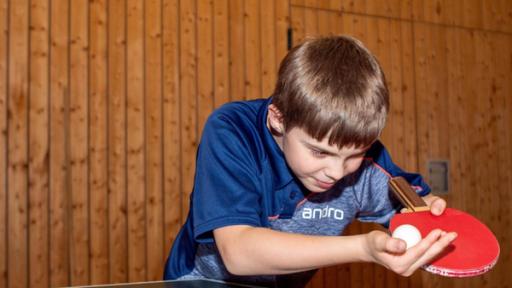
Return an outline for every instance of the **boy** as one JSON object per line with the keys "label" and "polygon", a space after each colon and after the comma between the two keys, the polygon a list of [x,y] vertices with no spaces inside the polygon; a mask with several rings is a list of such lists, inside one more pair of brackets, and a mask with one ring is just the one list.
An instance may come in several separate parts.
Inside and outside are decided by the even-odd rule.
{"label": "boy", "polygon": [[384,126],[389,106],[389,98],[384,75],[375,57],[356,39],[341,36],[325,38],[310,39],[290,51],[281,64],[274,94],[271,98],[226,104],[211,114],[206,124],[198,151],[195,181],[188,218],[175,241],[165,268],[164,279],[189,279],[206,278],[276,287],[294,287],[306,285],[315,269],[336,264],[361,261],[378,263],[397,273],[407,276],[436,256],[456,237],[455,233],[434,230],[417,245],[407,250],[404,241],[393,238],[381,231],[373,231],[365,235],[339,236],[352,220],[369,221],[385,225],[400,207],[389,195],[388,181],[391,176],[404,176],[430,205],[433,214],[441,214],[447,205],[442,199],[429,195],[429,188],[419,175],[406,173],[393,164],[383,145],[377,140]]}

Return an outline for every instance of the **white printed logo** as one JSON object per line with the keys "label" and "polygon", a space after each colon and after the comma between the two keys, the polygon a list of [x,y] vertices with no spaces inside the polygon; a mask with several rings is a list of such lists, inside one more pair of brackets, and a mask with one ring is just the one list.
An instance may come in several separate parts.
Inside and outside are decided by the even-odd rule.
{"label": "white printed logo", "polygon": [[333,218],[337,220],[343,220],[344,216],[344,212],[343,210],[334,208],[328,206],[324,208],[304,208],[302,214],[302,218],[305,219],[314,219]]}

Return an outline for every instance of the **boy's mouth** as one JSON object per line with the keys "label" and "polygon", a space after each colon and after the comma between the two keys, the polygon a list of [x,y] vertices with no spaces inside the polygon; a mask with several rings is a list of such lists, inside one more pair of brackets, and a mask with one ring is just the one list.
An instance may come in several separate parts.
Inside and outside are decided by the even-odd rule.
{"label": "boy's mouth", "polygon": [[330,189],[333,185],[334,187],[335,182],[326,182],[316,179],[315,179],[317,186],[321,188],[322,189],[326,189],[324,190]]}

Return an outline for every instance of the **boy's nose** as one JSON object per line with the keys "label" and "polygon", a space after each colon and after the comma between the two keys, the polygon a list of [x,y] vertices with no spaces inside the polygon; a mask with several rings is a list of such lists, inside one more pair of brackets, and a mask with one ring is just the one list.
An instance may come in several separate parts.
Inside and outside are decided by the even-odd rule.
{"label": "boy's nose", "polygon": [[325,174],[326,176],[334,181],[338,181],[339,180],[344,176],[344,172],[343,165],[342,165],[338,163],[336,165],[332,165],[329,167],[325,169]]}

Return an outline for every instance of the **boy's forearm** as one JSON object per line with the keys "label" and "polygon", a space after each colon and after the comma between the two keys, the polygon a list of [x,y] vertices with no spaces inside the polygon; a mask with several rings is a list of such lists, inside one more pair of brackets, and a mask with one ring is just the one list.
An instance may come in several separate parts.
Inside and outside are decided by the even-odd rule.
{"label": "boy's forearm", "polygon": [[218,246],[226,266],[231,273],[239,275],[268,275],[292,273],[314,269],[332,265],[352,262],[369,261],[365,248],[366,235],[344,236],[311,236],[274,231],[266,228],[243,226],[223,227],[215,233]]}

